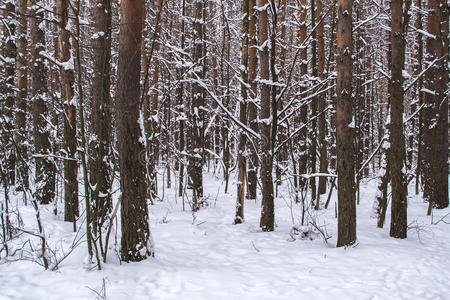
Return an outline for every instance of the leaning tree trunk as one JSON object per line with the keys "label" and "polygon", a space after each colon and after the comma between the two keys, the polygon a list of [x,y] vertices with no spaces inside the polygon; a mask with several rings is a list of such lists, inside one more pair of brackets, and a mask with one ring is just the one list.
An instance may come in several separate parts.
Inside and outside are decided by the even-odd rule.
{"label": "leaning tree trunk", "polygon": [[48,204],[53,201],[55,194],[55,168],[52,156],[52,149],[50,141],[50,130],[47,121],[51,119],[46,102],[49,100],[47,80],[48,69],[43,57],[39,54],[45,50],[45,37],[43,29],[44,9],[37,5],[44,3],[39,2],[32,6],[30,14],[32,15],[30,26],[31,28],[31,59],[32,90],[31,94],[33,105],[34,146],[36,155],[35,159],[36,165],[35,170],[36,174],[35,179],[35,196],[41,204]]}
{"label": "leaning tree trunk", "polygon": [[337,79],[336,90],[337,94],[336,105],[337,170],[338,178],[338,234],[337,247],[354,244],[356,238],[356,209],[355,200],[354,155],[352,113],[353,102],[352,93],[352,18],[352,8],[353,0],[338,0],[337,48]]}
{"label": "leaning tree trunk", "polygon": [[258,24],[259,32],[259,55],[261,63],[260,73],[261,81],[261,98],[260,127],[261,142],[260,143],[261,172],[262,190],[262,209],[260,222],[260,226],[263,231],[274,231],[274,197],[272,173],[273,158],[272,155],[271,120],[271,104],[269,79],[269,52],[268,33],[268,9],[267,0],[258,0],[259,16]]}
{"label": "leaning tree trunk", "polygon": [[68,21],[68,0],[58,0],[56,4],[56,15],[59,24],[58,49],[59,59],[62,64],[61,72],[62,78],[61,94],[62,94],[64,101],[64,151],[66,155],[64,162],[64,184],[65,206],[65,213],[64,217],[65,221],[74,222],[79,215],[78,190],[78,166],[75,157],[77,149],[76,130],[77,126],[76,115],[76,107],[74,97],[74,66],[71,52],[70,33],[67,29]]}
{"label": "leaning tree trunk", "polygon": [[144,0],[122,0],[121,5],[121,20],[120,24],[118,74],[116,112],[119,145],[120,177],[122,195],[121,210],[122,230],[121,251],[121,258],[125,261],[141,261],[154,253],[151,243],[146,196],[145,168],[139,157],[144,153],[145,148],[142,142],[142,133],[139,124],[141,51],[140,51],[144,5]]}

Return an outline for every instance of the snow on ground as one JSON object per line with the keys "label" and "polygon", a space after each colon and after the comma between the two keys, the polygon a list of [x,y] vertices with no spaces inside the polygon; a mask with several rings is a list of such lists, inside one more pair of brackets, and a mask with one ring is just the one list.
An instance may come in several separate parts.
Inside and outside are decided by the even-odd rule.
{"label": "snow on ground", "polygon": [[[279,192],[285,196],[276,199],[276,231],[265,234],[259,230],[260,201],[245,201],[246,222],[240,225],[233,225],[236,187],[231,183],[229,194],[223,194],[224,186],[221,180],[208,173],[205,177],[205,189],[209,204],[193,216],[188,207],[184,212],[179,198],[176,203],[174,190],[164,190],[165,200],[150,207],[151,229],[155,243],[156,256],[143,262],[119,264],[116,253],[110,249],[109,262],[103,265],[103,271],[91,270],[83,263],[86,253],[86,243],[82,244],[62,263],[57,271],[45,271],[36,263],[24,261],[4,263],[0,265],[0,299],[97,299],[96,291],[100,293],[104,279],[107,299],[228,299],[356,299],[450,299],[450,226],[442,222],[432,226],[430,217],[426,217],[427,204],[414,194],[409,197],[408,222],[411,226],[406,240],[389,238],[389,215],[384,229],[377,229],[372,209],[375,192],[375,181],[364,182],[361,187],[361,203],[357,208],[357,224],[358,244],[354,247],[336,248],[336,220],[334,216],[335,192],[328,210],[320,210],[315,216],[317,224],[325,227],[331,237],[326,245],[320,235],[312,239],[292,239],[290,233],[293,225],[290,208],[291,204],[285,183]],[[74,236],[70,224],[62,221],[63,215],[52,216],[53,206],[42,207],[45,230],[51,242],[69,244]],[[35,227],[32,207],[22,207],[21,211],[27,229]],[[300,205],[292,204],[292,213],[296,224],[300,218]],[[434,211],[434,222],[450,213],[450,209]]]}

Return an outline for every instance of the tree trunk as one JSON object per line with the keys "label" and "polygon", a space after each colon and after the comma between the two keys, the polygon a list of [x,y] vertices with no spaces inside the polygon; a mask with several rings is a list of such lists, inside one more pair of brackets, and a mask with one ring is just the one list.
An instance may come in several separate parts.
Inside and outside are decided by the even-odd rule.
{"label": "tree trunk", "polygon": [[50,130],[46,120],[50,120],[50,116],[47,105],[48,98],[47,89],[47,80],[48,70],[47,65],[40,53],[45,50],[45,37],[42,24],[44,16],[44,10],[38,8],[38,4],[44,4],[40,2],[32,6],[30,14],[32,15],[30,26],[31,28],[31,56],[32,60],[31,64],[32,84],[33,117],[34,139],[35,152],[37,156],[35,158],[36,165],[35,186],[36,184],[35,196],[41,204],[48,204],[53,201],[55,194],[55,168],[52,156],[52,150],[50,140]]}
{"label": "tree trunk", "polygon": [[[308,159],[307,146],[307,128],[305,125],[307,122],[307,115],[308,111],[307,106],[303,104],[300,109],[300,122],[299,126],[301,127],[299,134],[299,156],[298,160],[299,164],[299,175],[306,174],[307,172],[307,163]],[[306,89],[306,84],[308,68],[307,55],[307,49],[305,44],[303,49],[300,53],[300,59],[301,63],[300,68],[300,93],[302,97],[306,97],[305,93]],[[300,39],[299,44],[302,45],[305,43],[307,36],[307,27],[306,23],[307,13],[306,0],[300,0],[300,33],[299,31]],[[305,187],[307,182],[304,177],[300,177],[299,184],[302,191]]]}
{"label": "tree trunk", "polygon": [[267,82],[270,80],[269,71],[269,52],[268,33],[268,9],[267,0],[258,0],[259,15],[258,17],[259,39],[259,55],[261,63],[260,71],[261,85],[261,109],[259,121],[260,121],[260,132],[261,138],[260,147],[261,169],[262,193],[262,207],[260,225],[263,231],[274,231],[274,203],[272,171],[273,160],[272,153],[272,148],[271,127],[272,123],[271,116],[271,109],[270,86]]}
{"label": "tree trunk", "polygon": [[93,70],[95,75],[93,79],[92,88],[91,117],[91,131],[94,137],[90,146],[90,161],[89,174],[90,185],[96,187],[92,192],[93,229],[94,233],[100,231],[106,219],[107,213],[112,210],[111,185],[111,163],[112,159],[111,138],[111,113],[112,105],[110,97],[110,89],[111,85],[110,74],[111,48],[111,0],[96,0],[95,4],[92,9],[94,24],[94,38],[92,39],[93,55]]}
{"label": "tree trunk", "polygon": [[[325,121],[326,114],[323,113],[326,107],[326,101],[325,94],[318,95],[318,111],[320,115],[319,118],[318,129],[319,127],[319,136],[318,143],[319,141],[320,163],[320,173],[328,173],[328,165],[327,144],[326,135],[327,137],[326,119]],[[325,80],[325,75],[324,71],[325,67],[325,56],[324,33],[324,26],[325,20],[322,20],[322,15],[323,7],[322,0],[317,0],[316,22],[320,22],[317,28],[318,71],[318,76],[320,80]],[[327,177],[323,176],[319,176],[318,193],[320,195],[326,193],[326,187]]]}
{"label": "tree trunk", "polygon": [[[417,162],[415,176],[415,194],[417,195],[419,192],[419,182],[422,170],[421,163],[422,165],[422,142],[423,134],[422,136],[423,128],[422,124],[423,122],[423,108],[419,112],[417,119],[417,130],[418,134],[417,153]],[[418,76],[422,72],[423,58],[423,38],[421,34],[417,34],[416,39],[416,55],[417,65],[415,71],[415,75]],[[419,78],[416,90],[417,98],[418,98],[417,103],[419,107],[423,104],[423,98],[424,94],[422,90],[423,88],[423,77]],[[422,13],[418,11],[415,27],[419,30],[423,30]],[[420,11],[422,8],[422,0],[417,0],[416,6]]]}
{"label": "tree trunk", "polygon": [[141,53],[140,49],[142,34],[142,28],[144,5],[144,0],[122,0],[121,5],[121,20],[120,24],[118,74],[116,110],[116,114],[119,142],[120,178],[122,195],[121,212],[122,228],[121,259],[125,261],[138,261],[146,259],[148,255],[153,255],[148,218],[148,208],[146,198],[145,168],[139,158],[145,150],[142,140],[142,135],[139,123],[140,85]]}
{"label": "tree trunk", "polygon": [[[257,45],[257,36],[256,27],[257,17],[255,9],[256,4],[256,0],[249,0],[249,29],[248,70],[248,79],[250,86],[248,108],[248,122],[250,127],[254,132],[258,132],[257,112],[257,108],[254,102],[257,98],[258,92],[256,79],[257,75],[258,60],[256,47]],[[248,146],[249,156],[249,161],[247,173],[247,179],[248,183],[247,196],[248,199],[256,199],[257,177],[257,170],[259,163],[257,153],[257,145],[253,140],[249,140]]]}
{"label": "tree trunk", "polygon": [[16,100],[16,112],[15,116],[17,135],[16,133],[17,155],[20,158],[17,160],[18,168],[18,181],[19,189],[23,189],[26,181],[28,184],[28,177],[27,168],[23,163],[29,159],[27,159],[28,151],[26,143],[27,114],[28,110],[27,100],[28,90],[28,63],[27,40],[27,17],[24,15],[27,14],[27,0],[18,0],[18,10],[19,18],[17,27],[18,31],[17,42],[17,60],[16,64],[17,70],[17,86],[18,90]]}
{"label": "tree trunk", "polygon": [[2,61],[4,78],[0,84],[3,86],[0,95],[3,108],[2,129],[2,150],[1,156],[6,178],[9,184],[14,185],[15,183],[15,167],[16,163],[15,154],[15,149],[11,137],[13,133],[14,126],[15,82],[15,72],[16,68],[15,64],[17,48],[16,47],[16,23],[14,19],[15,17],[15,2],[10,1],[5,3],[5,7],[3,11],[3,37],[6,42],[4,42],[1,51],[4,61],[3,63]]}
{"label": "tree trunk", "polygon": [[390,236],[397,238],[406,238],[407,224],[407,190],[405,174],[404,173],[406,169],[405,162],[405,139],[403,131],[403,78],[402,74],[404,63],[404,47],[403,24],[403,0],[392,0],[391,5],[391,73],[390,104],[391,108],[390,139],[390,161],[391,187],[392,198],[391,205],[391,219]]}
{"label": "tree trunk", "polygon": [[337,84],[336,89],[337,93],[336,118],[337,160],[338,186],[338,234],[337,247],[339,247],[353,244],[356,240],[356,220],[355,187],[354,170],[355,166],[354,159],[353,130],[354,125],[352,121],[352,110],[353,106],[352,89],[352,8],[353,0],[338,0],[337,48]]}
{"label": "tree trunk", "polygon": [[62,78],[61,94],[64,100],[64,151],[66,155],[64,162],[64,184],[65,206],[65,213],[64,217],[65,221],[74,222],[79,215],[78,190],[78,165],[75,157],[77,149],[76,128],[77,128],[75,99],[73,99],[74,91],[74,67],[71,50],[70,39],[70,33],[66,28],[68,24],[68,0],[58,0],[56,4],[56,15],[59,23],[58,52],[59,60],[62,64],[61,72]]}
{"label": "tree trunk", "polygon": [[[314,96],[311,100],[311,112],[310,117],[313,118],[311,123],[310,136],[311,144],[309,149],[310,163],[310,168],[312,174],[316,173],[317,141],[317,107],[318,97]],[[316,79],[318,75],[317,62],[317,30],[312,31],[312,44],[311,48],[312,52],[312,76],[314,79],[313,83],[316,84],[315,78]],[[317,197],[316,182],[316,177],[312,176],[309,180],[310,180],[311,195],[311,204],[317,211],[319,208],[319,197]],[[315,15],[315,0],[311,0],[311,27],[314,28],[316,20]]]}
{"label": "tree trunk", "polygon": [[440,60],[426,73],[424,85],[425,89],[424,95],[423,122],[423,164],[422,162],[424,181],[424,199],[429,202],[429,207],[428,214],[431,214],[431,208],[444,208],[449,206],[448,191],[448,98],[446,92],[448,81],[448,72],[447,68],[448,56],[448,10],[446,1],[432,0],[428,0],[427,32],[436,38],[426,37],[427,62],[430,63],[436,59]]}
{"label": "tree trunk", "polygon": [[[244,222],[244,203],[245,183],[246,163],[246,159],[244,155],[246,143],[246,137],[244,132],[240,129],[238,140],[238,173],[237,194],[236,215],[234,223],[237,224]],[[243,0],[242,4],[243,16],[242,24],[241,59],[242,68],[241,73],[242,80],[244,83],[248,83],[248,49],[249,9],[249,0]],[[247,89],[245,84],[241,84],[241,98],[239,104],[239,111],[240,109],[239,118],[240,122],[245,125],[247,124]]]}
{"label": "tree trunk", "polygon": [[[184,117],[179,118],[178,129],[179,134],[178,151],[180,156],[179,177],[179,184],[178,195],[180,198],[183,194],[184,188],[184,172],[185,166],[184,161],[184,157],[181,156],[185,149],[185,139],[184,126],[185,106],[183,105],[184,91],[184,85],[182,81],[183,77],[183,73],[184,69],[181,67],[178,72],[178,78],[180,81],[179,86],[177,90],[177,105],[179,110],[179,114]],[[183,0],[182,5],[181,35],[180,47],[184,52],[185,44],[185,20],[184,22],[185,14],[185,0]],[[184,209],[184,199],[183,201],[183,211]],[[183,54],[181,57],[184,58]]]}
{"label": "tree trunk", "polygon": [[193,191],[193,210],[198,211],[200,203],[200,198],[203,197],[203,180],[202,176],[203,162],[204,115],[203,105],[204,106],[203,90],[199,83],[195,82],[198,80],[202,80],[203,74],[203,67],[201,59],[203,55],[203,1],[196,1],[194,7],[194,17],[193,22],[194,30],[193,53],[194,62],[196,65],[194,75],[194,83],[192,85],[192,101],[189,115],[191,123],[189,150],[189,164],[188,168],[189,178]]}

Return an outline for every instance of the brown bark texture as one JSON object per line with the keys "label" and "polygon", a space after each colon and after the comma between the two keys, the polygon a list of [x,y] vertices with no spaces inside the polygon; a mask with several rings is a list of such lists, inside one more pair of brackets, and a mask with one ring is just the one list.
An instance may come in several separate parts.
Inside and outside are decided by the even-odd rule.
{"label": "brown bark texture", "polygon": [[338,234],[337,247],[353,244],[356,240],[356,218],[354,164],[353,126],[352,113],[353,104],[352,89],[352,9],[353,0],[338,0],[337,48],[337,83],[336,90],[337,94],[336,107],[337,171],[338,177]]}
{"label": "brown bark texture", "polygon": [[141,130],[138,122],[139,118],[140,94],[141,46],[144,0],[122,0],[121,5],[121,14],[119,44],[118,79],[117,86],[116,117],[119,145],[120,179],[122,195],[121,212],[122,225],[121,258],[125,261],[140,261],[153,254],[148,217],[148,209],[146,197],[145,167],[140,158],[145,149],[141,141]]}

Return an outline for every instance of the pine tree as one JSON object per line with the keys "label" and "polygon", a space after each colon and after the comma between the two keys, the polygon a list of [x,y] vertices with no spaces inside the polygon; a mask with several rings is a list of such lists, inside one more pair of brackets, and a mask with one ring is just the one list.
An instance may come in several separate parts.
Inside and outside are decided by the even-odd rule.
{"label": "pine tree", "polygon": [[406,169],[405,164],[405,139],[403,131],[403,77],[402,73],[404,65],[404,41],[403,4],[403,0],[391,0],[391,76],[390,99],[391,114],[390,117],[391,122],[390,125],[390,170],[392,197],[391,206],[391,219],[390,236],[398,238],[406,238],[407,224],[407,193],[406,178],[404,173]]}
{"label": "pine tree", "polygon": [[145,150],[142,140],[141,129],[139,125],[140,87],[141,54],[142,24],[143,20],[144,0],[122,0],[121,5],[122,14],[120,24],[118,74],[117,85],[116,118],[118,133],[120,169],[120,179],[122,195],[121,210],[122,230],[121,251],[121,258],[125,261],[140,261],[153,254],[148,218],[148,208],[146,198],[145,169],[140,160],[140,156]]}
{"label": "pine tree", "polygon": [[338,190],[338,237],[337,246],[339,247],[353,244],[356,240],[356,218],[355,187],[354,168],[355,170],[354,156],[353,133],[354,121],[352,118],[353,101],[352,92],[352,8],[353,0],[338,0],[337,48],[337,76],[336,93],[337,91],[336,120],[337,158]]}
{"label": "pine tree", "polygon": [[262,207],[260,225],[263,231],[274,231],[274,196],[272,172],[273,161],[272,150],[272,142],[271,127],[272,123],[271,116],[271,89],[268,81],[270,80],[269,73],[269,54],[268,31],[268,9],[267,0],[258,0],[259,13],[258,17],[259,39],[260,74],[261,82],[261,108],[259,120],[260,120],[260,133],[261,137],[260,146],[261,170],[262,194]]}
{"label": "pine tree", "polygon": [[31,36],[31,69],[32,83],[31,100],[33,104],[33,119],[35,158],[36,167],[35,186],[36,184],[35,196],[40,203],[45,204],[52,202],[55,196],[55,168],[52,156],[52,149],[50,141],[50,127],[47,123],[50,118],[47,101],[49,100],[49,96],[47,92],[47,80],[48,68],[41,54],[45,49],[45,39],[43,22],[44,16],[44,7],[41,2],[37,2],[30,8],[31,20],[30,24]]}

